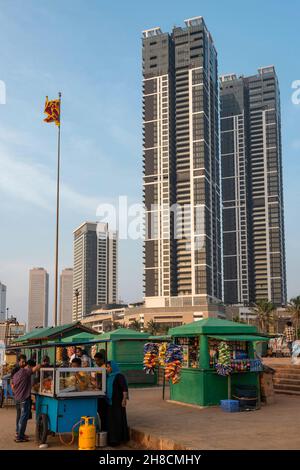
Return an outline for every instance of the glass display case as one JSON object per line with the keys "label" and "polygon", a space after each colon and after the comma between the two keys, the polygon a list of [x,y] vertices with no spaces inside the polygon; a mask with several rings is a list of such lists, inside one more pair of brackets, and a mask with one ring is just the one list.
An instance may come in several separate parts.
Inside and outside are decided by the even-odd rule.
{"label": "glass display case", "polygon": [[183,357],[182,367],[187,368],[198,368],[199,366],[199,338],[200,337],[196,336],[194,337],[190,337],[176,338],[176,344],[180,345],[182,347]]}
{"label": "glass display case", "polygon": [[[252,364],[253,360],[250,360],[249,353],[249,344],[245,341],[228,341],[227,344],[229,349],[232,372],[245,372],[251,369]],[[219,348],[222,341],[217,339],[209,338],[208,345],[209,351],[210,367],[215,368],[218,362],[219,354]]]}
{"label": "glass display case", "polygon": [[[40,394],[48,396],[53,396],[54,394],[54,376],[55,372],[54,368],[41,368],[40,371],[39,392]],[[36,387],[34,384],[33,388]]]}
{"label": "glass display case", "polygon": [[99,396],[104,395],[106,390],[106,368],[69,368],[59,368],[55,369],[51,368],[40,369],[40,381],[39,394],[49,396],[64,397]]}

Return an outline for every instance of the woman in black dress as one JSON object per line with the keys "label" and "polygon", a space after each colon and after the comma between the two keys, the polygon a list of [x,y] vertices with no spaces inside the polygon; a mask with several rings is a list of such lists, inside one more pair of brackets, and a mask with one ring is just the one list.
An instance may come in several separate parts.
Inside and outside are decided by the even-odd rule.
{"label": "woman in black dress", "polygon": [[128,388],[126,380],[123,374],[121,374],[118,366],[115,361],[109,361],[107,364],[107,388],[106,392],[107,410],[108,445],[115,446],[125,443],[129,440],[129,433],[126,414],[126,408],[128,397]]}

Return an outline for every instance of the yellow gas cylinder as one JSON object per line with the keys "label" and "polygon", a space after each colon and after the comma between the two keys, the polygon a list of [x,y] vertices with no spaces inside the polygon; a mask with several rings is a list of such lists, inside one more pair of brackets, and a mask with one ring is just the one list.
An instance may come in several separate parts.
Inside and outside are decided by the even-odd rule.
{"label": "yellow gas cylinder", "polygon": [[79,428],[79,432],[78,449],[81,450],[95,450],[96,446],[96,432],[95,419],[96,418],[92,417],[83,416],[81,419],[80,427]]}

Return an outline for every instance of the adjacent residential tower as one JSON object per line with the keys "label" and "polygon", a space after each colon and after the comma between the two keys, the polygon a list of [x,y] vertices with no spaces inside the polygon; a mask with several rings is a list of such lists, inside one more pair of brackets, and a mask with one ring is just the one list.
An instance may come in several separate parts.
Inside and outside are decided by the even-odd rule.
{"label": "adjacent residential tower", "polygon": [[231,304],[248,304],[265,298],[278,306],[286,304],[286,280],[283,197],[280,98],[278,81],[274,66],[259,68],[257,74],[247,77],[232,75],[221,76],[221,143],[222,161],[224,272],[224,302]]}

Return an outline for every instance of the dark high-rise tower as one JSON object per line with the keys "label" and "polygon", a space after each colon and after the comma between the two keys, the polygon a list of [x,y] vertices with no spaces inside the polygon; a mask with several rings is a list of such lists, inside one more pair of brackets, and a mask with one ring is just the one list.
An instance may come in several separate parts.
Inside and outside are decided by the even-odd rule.
{"label": "dark high-rise tower", "polygon": [[104,304],[113,303],[117,303],[117,275],[118,271],[117,260],[117,232],[110,231],[107,223],[95,222],[83,222],[74,232],[74,259],[73,282],[73,320],[77,321],[89,314],[94,306]]}
{"label": "dark high-rise tower", "polygon": [[[164,33],[158,28],[143,31],[143,70],[144,84],[143,88],[144,120],[144,198],[146,210],[145,264],[145,289],[146,305],[160,307],[198,305],[220,300],[222,295],[221,225],[220,218],[219,121],[217,54],[210,34],[202,17],[185,20],[185,28],[174,27],[171,34]],[[176,203],[178,212],[172,210]]]}
{"label": "dark high-rise tower", "polygon": [[222,163],[224,268],[224,303],[247,303],[266,298],[278,306],[286,303],[286,282],[282,172],[281,127],[279,86],[275,70],[272,66],[259,69],[257,75],[239,78],[235,75],[228,75],[221,77],[221,143]]}

